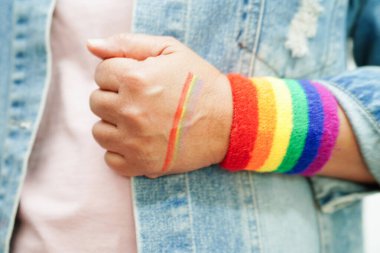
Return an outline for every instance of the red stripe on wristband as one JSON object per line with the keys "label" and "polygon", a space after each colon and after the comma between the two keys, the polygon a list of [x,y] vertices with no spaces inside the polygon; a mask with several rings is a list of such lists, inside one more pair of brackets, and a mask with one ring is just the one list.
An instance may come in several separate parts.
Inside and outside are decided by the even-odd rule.
{"label": "red stripe on wristband", "polygon": [[251,158],[250,154],[256,140],[258,125],[258,113],[257,90],[250,80],[237,74],[230,74],[227,76],[230,81],[233,99],[233,103],[234,107],[233,112],[233,118],[230,136],[230,144],[226,156],[220,165],[224,168],[230,171],[236,171],[243,170],[248,164]]}

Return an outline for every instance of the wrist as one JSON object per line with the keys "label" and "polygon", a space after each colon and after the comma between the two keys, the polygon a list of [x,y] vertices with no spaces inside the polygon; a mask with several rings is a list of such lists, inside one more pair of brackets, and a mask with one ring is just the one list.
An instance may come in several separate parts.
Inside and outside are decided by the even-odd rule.
{"label": "wrist", "polygon": [[213,159],[213,164],[218,164],[223,160],[227,153],[229,145],[231,128],[233,115],[233,101],[231,89],[229,80],[226,75],[220,73],[216,79],[215,79],[213,92],[214,96],[213,101],[212,114],[215,119],[216,124],[209,131],[213,132],[213,140],[216,140],[213,153],[215,155]]}

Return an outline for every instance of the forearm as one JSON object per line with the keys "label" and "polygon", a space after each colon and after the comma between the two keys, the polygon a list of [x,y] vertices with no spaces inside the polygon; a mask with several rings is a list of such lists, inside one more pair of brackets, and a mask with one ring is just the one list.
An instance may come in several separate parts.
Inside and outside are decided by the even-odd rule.
{"label": "forearm", "polygon": [[[222,163],[227,169],[238,170],[242,169],[260,172],[277,172],[290,174],[315,175],[315,165],[319,164],[318,175],[365,183],[374,183],[375,179],[369,172],[359,150],[352,128],[342,109],[336,102],[332,103],[333,97],[326,89],[321,89],[321,85],[314,82],[309,83],[314,87],[307,88],[304,82],[299,82],[298,90],[295,94],[294,85],[290,85],[288,81],[277,79],[282,85],[272,85],[272,92],[269,88],[268,92],[278,93],[274,96],[263,98],[263,93],[252,100],[264,101],[266,108],[257,114],[269,113],[269,120],[260,123],[266,124],[265,128],[271,125],[273,134],[260,133],[260,126],[257,134],[253,134],[254,138],[253,150],[249,153],[248,163],[233,163],[228,157],[232,152],[227,153],[226,159]],[[277,100],[284,100],[290,90],[292,94],[292,100],[289,104],[289,110],[284,110],[284,104],[280,105]],[[296,108],[306,106],[303,118],[304,122],[308,116],[308,122],[299,125],[301,111]],[[288,120],[280,122],[284,116],[278,116],[287,111],[292,111],[293,115],[288,115],[293,121]],[[270,150],[265,156],[265,162],[258,166],[258,160],[262,159],[263,150],[268,149],[268,144]],[[293,139],[295,131],[299,135],[306,130],[308,137]],[[279,139],[283,147],[287,146],[287,152],[279,152]],[[255,81],[251,84],[260,90],[260,78]],[[304,98],[306,93],[306,100],[314,100],[302,104],[297,98]],[[240,105],[235,104],[240,99],[234,99],[234,112]],[[247,148],[247,144],[243,144],[234,150]],[[294,151],[299,151],[300,146],[303,146],[303,152],[298,154]],[[284,129],[292,128],[290,136]],[[252,119],[258,115],[249,114]],[[249,129],[249,123],[242,128]],[[245,92],[249,93],[249,86]],[[309,124],[308,130],[304,127]],[[283,161],[278,163],[274,160]],[[231,139],[235,138],[231,134]],[[311,140],[309,136],[314,136]],[[303,164],[303,168],[298,165]],[[247,121],[242,120],[243,124]],[[280,87],[282,91],[277,90]],[[283,129],[277,132],[279,128]],[[283,87],[287,87],[289,91]],[[232,78],[231,87],[233,82]]]}
{"label": "forearm", "polygon": [[361,154],[354,134],[350,124],[343,110],[339,107],[340,129],[336,144],[333,151],[332,155],[330,159],[323,168],[317,175],[337,178],[347,180],[364,183],[374,183],[376,182],[374,178],[367,168],[364,162],[363,158]]}
{"label": "forearm", "polygon": [[[103,121],[93,127],[94,137],[106,151],[106,162],[122,176],[138,176],[143,175],[151,177],[187,172],[218,163],[230,170],[249,170],[257,172],[299,174],[307,176],[320,175],[373,184],[374,179],[366,168],[367,166],[379,181],[379,173],[376,169],[380,160],[372,148],[377,145],[379,139],[377,127],[371,121],[370,125],[361,129],[356,121],[353,125],[356,136],[367,135],[357,139],[364,154],[360,153],[352,128],[333,95],[324,84],[318,82],[263,78],[254,80],[242,77],[246,81],[243,89],[240,93],[244,100],[240,105],[240,119],[244,126],[234,123],[236,106],[228,78],[185,46],[172,38],[143,35],[118,35],[105,40],[89,43],[89,49],[96,55],[104,60],[97,69],[96,78],[100,88],[91,97],[91,108]],[[370,93],[378,94],[378,86],[355,83],[358,79],[355,74],[339,81],[357,93],[357,100],[362,100],[361,111],[370,111],[366,118],[377,117],[376,96],[366,96]],[[199,88],[196,93],[186,92],[186,76],[193,76],[196,81],[190,82]],[[239,139],[244,145],[230,149],[232,143],[230,133],[236,135],[236,131],[242,131]],[[373,80],[378,80],[378,72],[368,71],[364,75],[365,82],[371,84]],[[349,95],[348,100],[340,101],[344,108],[353,101]],[[370,104],[368,100],[374,100],[372,108],[363,105]],[[182,97],[186,98],[183,106],[178,103]],[[171,162],[168,166],[164,166],[167,156]],[[225,161],[230,157],[234,158],[232,164]],[[350,108],[346,111],[353,122]],[[351,79],[354,85],[347,83]],[[367,146],[362,144],[369,142]]]}

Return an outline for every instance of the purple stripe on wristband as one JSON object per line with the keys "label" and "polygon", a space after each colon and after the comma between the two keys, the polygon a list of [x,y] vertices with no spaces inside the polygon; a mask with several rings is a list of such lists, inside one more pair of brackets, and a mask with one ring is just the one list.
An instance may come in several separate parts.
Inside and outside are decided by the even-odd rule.
{"label": "purple stripe on wristband", "polygon": [[316,82],[311,82],[315,87],[320,95],[323,105],[324,114],[324,118],[323,133],[320,147],[314,161],[308,166],[307,170],[302,173],[302,175],[307,176],[311,176],[315,174],[320,171],[330,158],[336,142],[338,136],[339,130],[339,120],[337,111],[338,107],[337,103],[333,95],[322,85]]}

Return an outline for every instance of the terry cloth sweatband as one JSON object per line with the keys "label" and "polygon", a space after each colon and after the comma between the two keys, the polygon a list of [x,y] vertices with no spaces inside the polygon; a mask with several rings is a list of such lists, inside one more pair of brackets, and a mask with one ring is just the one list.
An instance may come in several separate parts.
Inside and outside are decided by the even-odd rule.
{"label": "terry cloth sweatband", "polygon": [[237,74],[229,74],[228,77],[230,81],[233,98],[233,118],[230,136],[230,143],[226,156],[220,165],[229,171],[250,170],[260,172],[274,172],[292,174],[302,174],[306,176],[311,176],[320,171],[329,159],[336,142],[339,130],[338,106],[334,97],[324,86],[317,82],[305,80],[300,81],[267,77],[255,78],[250,79]]}

